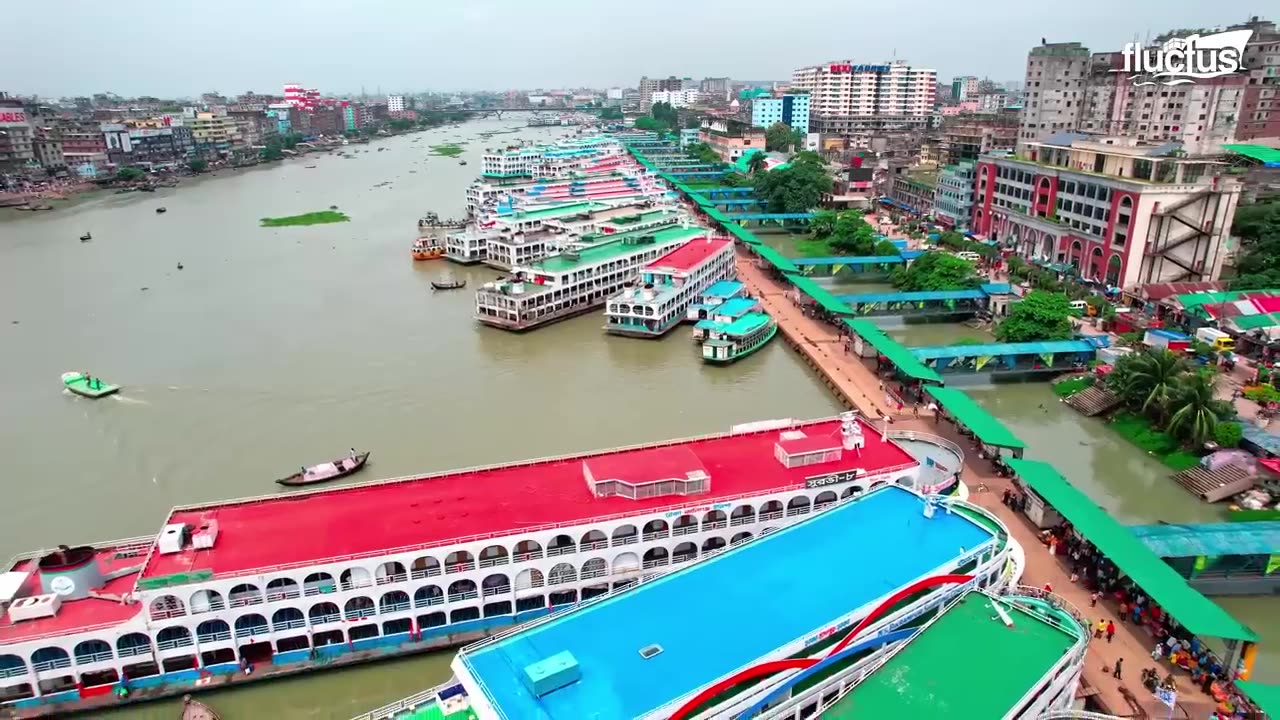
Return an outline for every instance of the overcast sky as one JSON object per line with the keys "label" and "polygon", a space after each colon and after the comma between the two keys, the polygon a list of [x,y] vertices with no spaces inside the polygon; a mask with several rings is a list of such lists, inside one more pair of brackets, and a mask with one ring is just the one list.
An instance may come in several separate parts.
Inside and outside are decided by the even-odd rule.
{"label": "overcast sky", "polygon": [[183,0],[141,5],[67,0],[4,3],[3,26],[11,30],[0,44],[0,90],[56,96],[109,91],[125,95],[194,96],[213,89],[232,96],[247,90],[278,93],[283,83],[296,82],[331,93],[384,91],[635,86],[639,76],[725,76],[752,80],[788,79],[793,68],[836,59],[870,63],[894,58],[938,70],[940,79],[969,74],[1000,81],[1021,79],[1027,50],[1041,41],[1083,41],[1091,50],[1119,49],[1125,42],[1167,29],[1232,24],[1277,5],[1249,0],[1239,5],[1203,0],[980,0],[909,0],[894,2],[855,0],[638,0],[220,0],[198,3]]}

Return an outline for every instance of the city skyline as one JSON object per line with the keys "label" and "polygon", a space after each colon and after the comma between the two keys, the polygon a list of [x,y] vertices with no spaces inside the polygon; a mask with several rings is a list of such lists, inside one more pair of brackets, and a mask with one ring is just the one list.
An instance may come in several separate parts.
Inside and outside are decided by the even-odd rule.
{"label": "city skyline", "polygon": [[[940,80],[968,74],[1003,82],[1020,76],[1027,50],[1041,41],[1079,41],[1092,50],[1117,50],[1126,43],[1175,28],[1215,27],[1246,21],[1250,14],[1185,0],[1158,3],[1148,0],[1118,5],[1089,0],[1048,24],[1037,8],[1003,0],[975,12],[970,7],[930,0],[904,23],[902,14],[889,6],[858,7],[828,0],[806,7],[807,15],[822,22],[776,31],[764,3],[711,0],[691,6],[666,0],[604,12],[582,0],[565,0],[550,7],[495,0],[460,7],[402,6],[382,0],[357,4],[348,0],[303,3],[287,0],[265,7],[242,0],[228,0],[218,14],[200,14],[201,42],[143,15],[124,22],[106,6],[90,6],[58,20],[60,41],[107,62],[80,63],[63,60],[28,62],[50,48],[43,33],[16,34],[0,50],[0,62],[24,71],[11,75],[9,92],[57,97],[111,91],[127,96],[192,97],[213,89],[232,95],[248,90],[276,92],[286,83],[299,82],[337,94],[366,92],[495,91],[518,88],[633,87],[641,75],[789,79],[794,68],[838,59],[872,62],[894,59],[937,70]],[[10,16],[14,26],[39,28],[49,16],[32,5],[18,5]],[[629,43],[648,51],[615,52]],[[615,40],[598,42],[606,32]]]}

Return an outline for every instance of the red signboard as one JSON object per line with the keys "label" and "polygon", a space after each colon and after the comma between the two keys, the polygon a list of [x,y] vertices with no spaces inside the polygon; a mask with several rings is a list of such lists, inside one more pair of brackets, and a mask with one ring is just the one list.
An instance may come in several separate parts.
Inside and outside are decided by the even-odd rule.
{"label": "red signboard", "polygon": [[24,111],[0,111],[0,124],[27,124],[27,118]]}
{"label": "red signboard", "polygon": [[831,64],[828,69],[832,73],[848,73],[852,72],[852,64]]}

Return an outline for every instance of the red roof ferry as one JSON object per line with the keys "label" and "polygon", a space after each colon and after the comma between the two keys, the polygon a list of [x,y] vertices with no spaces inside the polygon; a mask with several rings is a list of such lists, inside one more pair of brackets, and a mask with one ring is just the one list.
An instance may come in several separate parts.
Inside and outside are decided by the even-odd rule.
{"label": "red roof ferry", "polygon": [[653,261],[640,270],[640,278],[607,301],[605,331],[619,335],[654,338],[660,337],[685,320],[691,307],[701,300],[702,294],[713,285],[736,276],[734,245],[732,239],[706,237],[690,241]]}
{"label": "red roof ferry", "polygon": [[[920,461],[859,417],[848,413],[837,420],[758,422],[715,435],[326,489],[173,509],[158,536],[33,554],[14,559],[0,578],[0,706],[33,715],[115,705],[120,684],[148,698],[193,691],[220,673],[241,681],[269,676],[275,665],[293,669],[360,661],[377,647],[380,655],[412,652],[468,642],[510,625],[635,582],[643,576],[784,525],[883,483],[922,483]],[[248,662],[258,670],[249,676],[239,671]]]}

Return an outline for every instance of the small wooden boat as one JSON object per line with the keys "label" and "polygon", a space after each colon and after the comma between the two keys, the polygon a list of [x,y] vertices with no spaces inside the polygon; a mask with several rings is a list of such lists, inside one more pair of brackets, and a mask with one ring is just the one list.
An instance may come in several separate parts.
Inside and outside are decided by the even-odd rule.
{"label": "small wooden boat", "polygon": [[195,700],[189,695],[183,696],[183,708],[180,716],[180,720],[220,720],[220,716],[211,708],[207,705],[199,701]]}
{"label": "small wooden boat", "polygon": [[87,242],[92,240],[91,233],[86,232],[79,238],[81,242]]}
{"label": "small wooden boat", "polygon": [[159,207],[154,211],[158,214],[162,214],[168,211],[165,207]]}
{"label": "small wooden boat", "polygon": [[345,477],[361,470],[365,465],[370,453],[366,452],[358,454],[354,454],[326,463],[306,468],[299,472],[276,481],[279,484],[287,486],[300,486],[326,482]]}
{"label": "small wooden boat", "polygon": [[467,165],[467,161],[463,160],[460,160],[458,164],[461,165]]}
{"label": "small wooden boat", "polygon": [[453,280],[444,282],[432,281],[431,282],[432,287],[437,290],[447,290],[460,289],[466,287],[466,280]]}
{"label": "small wooden boat", "polygon": [[99,399],[118,392],[122,386],[108,383],[97,377],[92,376],[86,373],[74,372],[67,372],[62,375],[62,380],[65,388],[75,394],[92,399]]}

